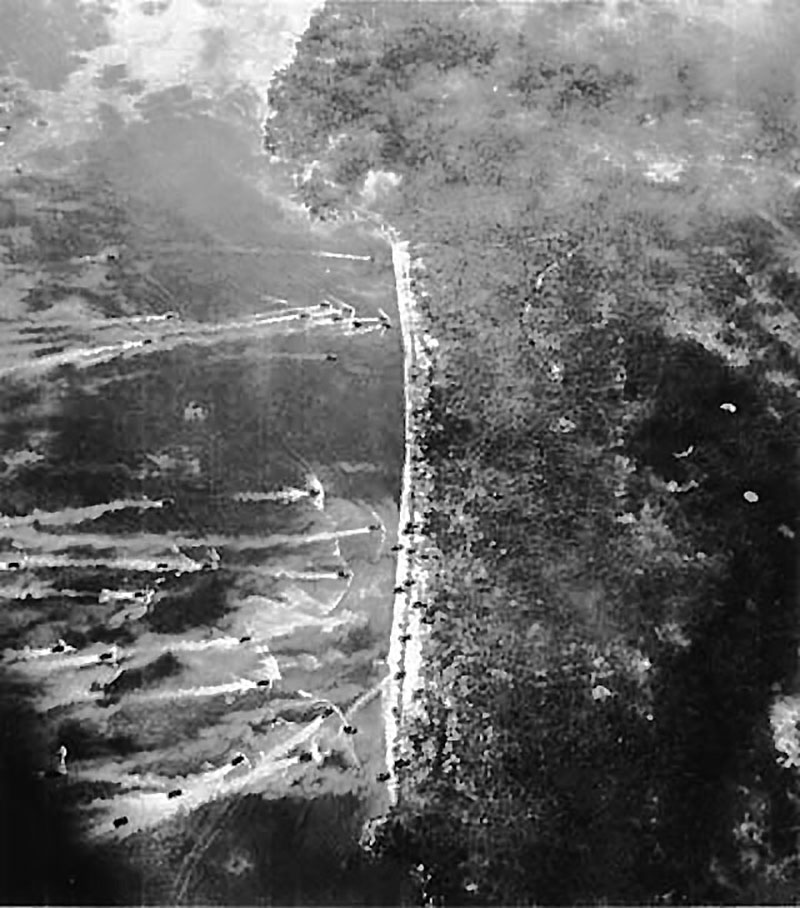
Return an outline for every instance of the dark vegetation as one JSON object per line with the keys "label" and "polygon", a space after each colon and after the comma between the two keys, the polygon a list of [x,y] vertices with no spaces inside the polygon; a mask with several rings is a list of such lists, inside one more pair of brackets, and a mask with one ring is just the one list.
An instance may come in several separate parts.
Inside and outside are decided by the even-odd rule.
{"label": "dark vegetation", "polygon": [[[759,29],[741,28],[734,39],[740,56],[731,70],[729,26],[644,3],[629,5],[627,30],[605,28],[585,4],[538,5],[527,12],[503,12],[487,4],[329,4],[313,18],[292,63],[274,79],[265,141],[271,151],[308,168],[297,189],[312,215],[324,219],[353,215],[391,222],[424,260],[413,281],[423,314],[439,344],[420,448],[435,488],[424,530],[439,551],[424,619],[431,625],[423,717],[412,732],[402,802],[378,834],[375,851],[404,860],[427,904],[791,902],[799,895],[797,777],[776,751],[769,716],[774,697],[797,693],[798,343],[800,200],[792,184],[799,128],[793,49],[800,20],[785,3],[764,9]],[[659,148],[689,161],[677,180],[646,173]],[[362,190],[369,171],[392,171],[400,184],[373,197]]]}

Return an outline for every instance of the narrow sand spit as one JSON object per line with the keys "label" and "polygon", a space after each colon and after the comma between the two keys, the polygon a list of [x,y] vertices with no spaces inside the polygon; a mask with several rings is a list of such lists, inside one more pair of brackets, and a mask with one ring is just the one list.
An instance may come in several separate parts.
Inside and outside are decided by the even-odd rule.
{"label": "narrow sand spit", "polygon": [[396,587],[404,591],[395,595],[388,661],[389,674],[386,680],[386,695],[384,699],[384,723],[390,804],[396,804],[400,793],[395,765],[402,747],[405,729],[415,713],[414,695],[421,687],[422,625],[420,608],[413,608],[413,602],[424,601],[427,579],[418,555],[423,542],[420,532],[427,497],[424,479],[415,468],[420,426],[417,415],[426,400],[431,361],[423,342],[423,333],[418,306],[411,288],[411,261],[408,242],[401,240],[395,230],[383,227],[380,233],[391,245],[404,357],[405,443],[398,534],[398,542],[403,546],[397,554]]}

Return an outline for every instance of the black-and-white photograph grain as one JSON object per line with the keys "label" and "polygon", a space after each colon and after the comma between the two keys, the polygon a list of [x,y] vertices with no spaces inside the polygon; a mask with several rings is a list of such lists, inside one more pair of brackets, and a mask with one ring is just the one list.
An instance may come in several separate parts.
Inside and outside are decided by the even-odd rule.
{"label": "black-and-white photograph grain", "polygon": [[800,1],[790,0],[0,0],[0,904],[13,905],[408,906],[792,905],[800,898]]}

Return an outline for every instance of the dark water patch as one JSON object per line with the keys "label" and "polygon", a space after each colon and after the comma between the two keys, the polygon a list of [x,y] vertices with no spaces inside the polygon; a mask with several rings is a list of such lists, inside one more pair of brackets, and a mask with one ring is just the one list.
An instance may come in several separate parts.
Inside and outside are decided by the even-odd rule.
{"label": "dark water patch", "polygon": [[[138,751],[133,736],[109,735],[100,726],[85,719],[66,718],[58,724],[54,736],[55,746],[65,745],[67,749],[69,760],[89,760],[107,757],[114,758],[127,756]],[[105,783],[113,789],[118,787],[112,783]]]}
{"label": "dark water patch", "polygon": [[40,205],[29,219],[34,244],[24,250],[26,258],[44,268],[78,267],[77,260],[84,256],[92,256],[110,241],[116,240],[125,233],[126,215],[111,187],[100,179],[83,181],[80,176],[68,180],[46,179],[38,177],[25,179],[25,189],[30,196],[38,199],[47,198],[48,206]]}
{"label": "dark water patch", "polygon": [[55,627],[69,623],[70,628],[79,627],[85,622],[93,617],[98,622],[107,610],[107,606],[98,606],[96,596],[81,599],[71,596],[65,596],[55,593],[34,597],[26,592],[20,599],[9,602],[4,606],[4,620],[13,626],[18,622],[17,612],[21,609],[21,617],[28,631],[35,625],[45,625],[52,628],[53,639],[60,635],[55,633]]}
{"label": "dark water patch", "polygon": [[[92,801],[110,799],[124,791],[124,787],[120,784],[102,781],[85,780],[68,778],[66,784],[60,787],[59,794],[59,800],[65,809],[73,810]],[[106,753],[102,756],[110,756],[110,753]]]}
{"label": "dark water patch", "polygon": [[350,626],[340,638],[334,638],[336,648],[348,656],[365,651],[370,651],[378,645],[378,640],[369,623]]}
{"label": "dark water patch", "polygon": [[[35,315],[46,312],[61,303],[74,301],[77,289],[68,283],[71,277],[79,278],[78,268],[61,269],[56,265],[47,272],[42,285],[33,288],[25,294],[24,301],[28,314]],[[119,302],[111,297],[113,291],[109,284],[108,289],[98,291],[81,286],[79,292],[83,302],[108,317],[117,317],[126,314]],[[57,378],[63,376],[72,376],[79,373],[80,367],[71,363],[65,363],[53,368],[53,375]],[[74,337],[76,343],[82,338]],[[63,285],[58,281],[65,281]]]}
{"label": "dark water patch", "polygon": [[0,617],[0,649],[18,649],[25,645],[28,636],[33,628],[41,622],[42,618],[37,614],[26,608],[22,615],[11,603],[5,602],[2,606],[2,613]]}
{"label": "dark water patch", "polygon": [[145,2],[140,3],[139,7],[142,13],[148,16],[157,16],[167,12],[171,5],[171,0],[145,0]]}
{"label": "dark water patch", "polygon": [[308,653],[314,653],[325,652],[330,642],[330,635],[318,627],[313,626],[301,626],[287,634],[274,637],[269,644],[273,653],[291,657]]}
{"label": "dark water patch", "polygon": [[[380,464],[388,476],[396,477],[400,473],[402,445],[402,390],[392,384],[388,377],[400,364],[400,352],[393,342],[382,349],[365,343],[361,349],[354,342],[346,355],[352,359],[363,358],[369,366],[362,378],[356,380],[335,368],[309,368],[307,363],[291,360],[282,362],[279,368],[269,368],[267,374],[254,371],[246,376],[247,394],[263,399],[264,419],[288,426],[283,434],[291,447],[304,457],[335,466],[336,461],[352,462],[356,461]],[[333,472],[331,493],[346,495],[353,480],[347,474]],[[392,482],[381,496],[396,493]],[[388,389],[378,397],[375,393],[375,386]],[[363,413],[370,413],[369,421],[363,419]],[[334,411],[337,419],[329,418]]]}
{"label": "dark water patch", "polygon": [[127,66],[124,62],[120,64],[106,64],[98,75],[95,80],[96,84],[102,89],[108,89],[112,88],[125,80],[128,74]]}
{"label": "dark water patch", "polygon": [[[322,702],[316,702],[299,700],[279,707],[276,712],[277,716],[288,722],[299,725],[309,724],[319,717],[330,715],[330,706]],[[304,745],[298,745],[298,749],[303,749]]]}
{"label": "dark water patch", "polygon": [[98,643],[115,644],[122,646],[135,644],[137,637],[132,628],[123,624],[117,627],[109,627],[100,623],[90,624],[83,624],[74,615],[70,621],[69,626],[65,627],[62,635],[65,642],[78,650]]}
{"label": "dark water patch", "polygon": [[159,110],[168,115],[174,112],[175,108],[179,108],[197,101],[207,103],[206,98],[195,98],[190,85],[182,84],[156,91],[149,92],[146,97],[136,103],[135,108],[146,118]]}
{"label": "dark water patch", "polygon": [[282,587],[282,581],[278,578],[269,577],[263,574],[251,575],[243,574],[236,579],[236,589],[238,594],[243,597],[248,596],[260,596],[280,601],[284,601],[280,591]]}
{"label": "dark water patch", "polygon": [[[239,698],[233,703],[228,702],[225,695],[159,701],[156,709],[152,703],[141,703],[121,701],[116,712],[108,718],[108,734],[134,738],[137,745],[137,752],[181,748],[189,741],[194,739],[204,730],[213,728],[226,721],[235,710],[255,709],[260,706],[265,707],[269,700],[268,691],[248,691],[249,696]],[[200,770],[198,757],[188,755],[183,765],[183,774]],[[248,726],[243,722],[242,731]]]}
{"label": "dark water patch", "polygon": [[[274,534],[301,533],[312,528],[314,517],[319,515],[311,506],[297,503],[290,505],[272,502],[237,503],[224,498],[203,495],[202,490],[172,486],[159,488],[155,482],[146,480],[142,491],[153,501],[163,501],[162,495],[166,491],[174,493],[161,508],[141,508],[133,506],[107,512],[96,518],[64,526],[47,525],[46,530],[49,535],[73,535],[83,533],[108,533],[118,535],[120,545],[124,545],[126,536],[175,533],[196,537],[199,545],[203,544],[203,534],[206,530],[215,535],[265,536]],[[230,557],[235,558],[236,553],[232,552]],[[254,542],[254,549],[260,548]]]}
{"label": "dark water patch", "polygon": [[[75,385],[64,398],[62,411],[48,422],[55,436],[50,449],[51,469],[65,460],[75,469],[119,463],[140,474],[154,471],[164,456],[162,470],[167,473],[172,459],[179,469],[181,460],[197,462],[205,490],[218,494],[303,484],[302,468],[292,462],[279,442],[283,422],[270,414],[266,405],[267,387],[254,396],[237,362],[226,362],[209,371],[202,352],[182,350],[148,356],[149,372],[135,383],[113,384],[101,395]],[[200,421],[185,419],[188,404],[200,404],[206,417]],[[130,494],[134,494],[141,480],[132,480]],[[151,483],[151,495],[157,491],[158,481]],[[126,497],[119,488],[113,497]],[[97,370],[101,377],[111,369]],[[257,460],[253,455],[255,450],[262,452]]]}
{"label": "dark water patch", "polygon": [[61,353],[66,349],[63,345],[56,345],[54,346],[48,346],[36,349],[33,354],[35,358],[39,358]]}
{"label": "dark water patch", "polygon": [[18,226],[18,222],[17,207],[13,199],[0,197],[0,229],[5,229]]}
{"label": "dark water patch", "polygon": [[[22,516],[36,509],[47,511],[102,504],[108,501],[128,497],[133,485],[133,470],[129,464],[92,462],[82,464],[68,461],[59,464],[42,462],[32,464],[14,472],[13,478],[0,478],[0,499],[3,503],[4,514]],[[76,439],[78,445],[84,444],[80,439]]]}
{"label": "dark water patch", "polygon": [[146,83],[141,80],[133,79],[126,79],[120,83],[120,88],[125,94],[132,95],[139,95],[144,93],[147,87]]}
{"label": "dark water patch", "polygon": [[[157,572],[134,571],[101,565],[87,566],[73,566],[38,568],[32,571],[41,581],[63,589],[72,590],[86,595],[87,599],[91,595],[98,596],[103,589],[138,589],[145,585],[153,585],[161,574]],[[191,583],[191,577],[187,578],[186,583]]]}
{"label": "dark water patch", "polygon": [[375,681],[376,677],[380,674],[373,664],[371,660],[361,662],[342,669],[337,676],[337,684],[343,687],[353,685],[363,690],[368,689]]}
{"label": "dark water patch", "polygon": [[217,623],[231,610],[226,600],[229,580],[223,571],[218,571],[187,583],[181,591],[167,588],[148,613],[146,620],[149,627],[156,633],[174,634]]}
{"label": "dark water patch", "polygon": [[77,544],[67,545],[58,551],[60,555],[81,560],[88,560],[95,558],[100,560],[113,559],[117,553],[117,548],[112,546],[106,548],[89,545]]}
{"label": "dark water patch", "polygon": [[179,659],[171,652],[165,652],[152,661],[141,667],[125,669],[112,681],[104,687],[105,699],[110,702],[115,702],[127,693],[156,686],[162,680],[178,675],[182,670],[182,665]]}
{"label": "dark water patch", "polygon": [[20,416],[20,412],[40,404],[45,394],[43,387],[8,379],[4,379],[0,385],[2,392],[0,396],[0,414],[2,418],[0,429],[3,433],[0,437],[3,450],[13,450],[24,436],[26,431],[25,422]]}

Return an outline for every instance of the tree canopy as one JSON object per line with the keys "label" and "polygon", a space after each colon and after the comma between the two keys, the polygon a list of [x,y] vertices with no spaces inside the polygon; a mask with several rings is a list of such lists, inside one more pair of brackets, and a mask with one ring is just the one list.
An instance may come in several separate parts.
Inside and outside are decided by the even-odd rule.
{"label": "tree canopy", "polygon": [[[776,696],[797,693],[796,517],[800,501],[797,481],[800,206],[792,176],[798,123],[792,48],[798,16],[775,2],[761,30],[733,32],[717,20],[688,21],[658,4],[632,4],[623,30],[583,4],[539,5],[523,13],[486,4],[408,6],[402,18],[393,4],[330,3],[319,12],[271,89],[270,145],[312,173],[298,188],[301,197],[319,217],[368,209],[402,229],[424,261],[414,278],[420,308],[439,344],[422,445],[434,489],[425,529],[442,558],[431,566],[429,684],[404,786],[409,794],[384,828],[378,847],[416,866],[423,898],[449,904],[732,901],[789,901],[797,892],[797,777],[780,763],[769,719]],[[362,194],[367,174],[383,170],[400,175],[400,186],[375,201]],[[734,38],[746,86],[724,63]]]}

